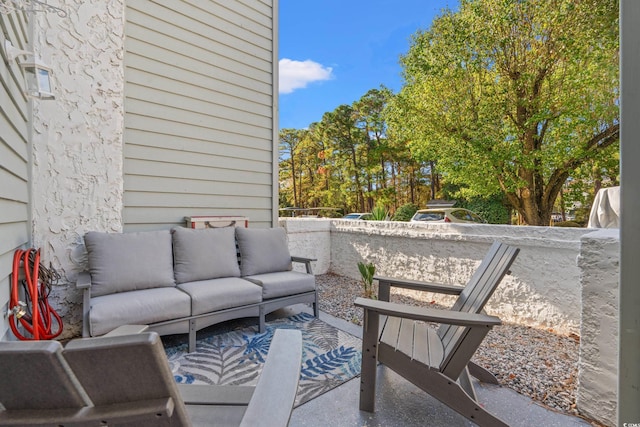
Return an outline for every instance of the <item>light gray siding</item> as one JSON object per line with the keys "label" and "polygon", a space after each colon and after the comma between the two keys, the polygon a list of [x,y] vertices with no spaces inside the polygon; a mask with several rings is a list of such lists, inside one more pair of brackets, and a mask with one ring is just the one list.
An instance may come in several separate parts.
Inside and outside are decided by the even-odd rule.
{"label": "light gray siding", "polygon": [[183,217],[195,215],[214,215],[247,216],[252,225],[268,226],[272,224],[275,209],[274,166],[277,92],[275,55],[276,11],[271,1],[243,0],[193,0],[185,1],[163,0],[128,0],[126,12],[125,71],[124,230],[156,229],[184,224]]}
{"label": "light gray siding", "polygon": [[[29,182],[29,132],[28,122],[30,113],[28,100],[22,92],[23,80],[21,70],[15,61],[8,64],[4,47],[5,40],[9,40],[15,47],[27,50],[27,25],[24,14],[15,12],[10,14],[0,14],[0,24],[4,37],[0,40],[2,44],[0,70],[0,236],[0,309],[3,314],[7,312],[10,293],[10,279],[14,249],[27,246],[30,240],[29,213],[30,187]],[[0,316],[0,339],[6,334],[9,328],[6,316]]]}

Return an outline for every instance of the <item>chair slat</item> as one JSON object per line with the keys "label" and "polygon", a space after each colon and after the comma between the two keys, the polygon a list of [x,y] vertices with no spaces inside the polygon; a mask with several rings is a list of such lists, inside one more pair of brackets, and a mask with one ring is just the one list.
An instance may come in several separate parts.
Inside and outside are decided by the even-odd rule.
{"label": "chair slat", "polygon": [[[520,249],[496,242],[491,247],[478,269],[451,309],[453,311],[480,313],[511,266],[517,256]],[[443,369],[450,362],[452,357],[460,357],[456,350],[464,340],[468,332],[468,328],[450,325],[443,325],[438,331],[444,350]]]}
{"label": "chair slat", "polygon": [[[498,242],[494,242],[467,285],[451,308],[452,311],[459,311],[479,313],[486,303],[508,269],[502,262],[509,259],[508,246]],[[438,334],[442,337],[445,348],[461,334],[456,326],[443,325]]]}
{"label": "chair slat", "polygon": [[427,328],[428,336],[429,350],[430,360],[429,365],[435,368],[439,368],[440,364],[441,364],[444,357],[444,351],[442,343],[436,331],[432,328]]}
{"label": "chair slat", "polygon": [[436,330],[429,326],[428,324],[419,322],[414,322],[414,338],[413,359],[430,367],[435,368],[439,368],[443,358],[443,350],[441,342],[437,334]]}
{"label": "chair slat", "polygon": [[380,337],[380,341],[394,348],[397,348],[398,339],[401,323],[400,319],[396,317],[388,316],[382,328],[382,332]]}
{"label": "chair slat", "polygon": [[414,335],[414,347],[412,357],[415,360],[426,365],[431,366],[429,342],[428,331],[426,325],[422,323],[417,323],[415,328]]}
{"label": "chair slat", "polygon": [[397,341],[396,350],[401,352],[410,356],[413,354],[414,330],[414,326],[415,322],[411,320],[407,319],[401,319],[401,323]]}

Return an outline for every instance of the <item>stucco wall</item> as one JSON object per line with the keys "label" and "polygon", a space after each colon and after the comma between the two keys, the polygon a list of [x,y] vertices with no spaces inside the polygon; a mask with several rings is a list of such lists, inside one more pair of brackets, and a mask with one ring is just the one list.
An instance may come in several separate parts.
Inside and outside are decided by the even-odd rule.
{"label": "stucco wall", "polygon": [[[359,279],[357,263],[361,261],[373,262],[377,268],[376,274],[449,284],[465,284],[492,243],[495,239],[520,247],[520,253],[511,269],[512,274],[504,279],[488,305],[486,310],[506,321],[554,330],[561,334],[580,334],[581,305],[580,269],[577,263],[581,236],[590,231],[585,229],[550,227],[521,227],[490,225],[444,224],[417,224],[398,222],[377,222],[311,219],[281,219],[279,224],[288,230],[291,252],[319,259],[314,264],[314,273],[319,274],[330,272]],[[451,301],[451,297],[433,295],[435,300],[447,303]]]}
{"label": "stucco wall", "polygon": [[[34,34],[34,49],[53,69],[55,100],[34,102],[33,119],[32,221],[33,225],[33,245],[42,249],[45,263],[52,262],[53,267],[63,274],[61,285],[55,288],[51,297],[53,305],[65,319],[79,319],[81,296],[72,286],[79,270],[86,268],[83,253],[78,247],[85,232],[91,230],[121,231],[123,182],[122,163],[123,101],[123,62],[124,2],[120,0],[102,1],[92,0],[83,2],[60,0],[55,4],[68,11],[68,17],[63,18],[53,13],[37,13]],[[79,334],[79,324],[68,322],[63,337]]]}
{"label": "stucco wall", "polygon": [[[585,229],[541,227],[522,227],[490,225],[444,224],[419,224],[392,222],[333,221],[331,233],[331,271],[337,274],[358,278],[357,262],[363,260],[373,262],[377,268],[377,274],[447,284],[465,284],[494,240],[517,246],[522,250],[511,268],[512,274],[504,279],[486,308],[488,312],[497,315],[504,321],[550,329],[562,334],[580,334],[581,301],[580,272],[576,262],[580,247],[580,236],[586,233]],[[444,297],[433,296],[436,301],[451,301]]]}
{"label": "stucco wall", "polygon": [[[324,274],[329,271],[331,259],[331,221],[302,218],[294,220],[281,219],[279,221],[279,226],[286,228],[290,252],[292,256],[297,256],[316,259],[312,264],[314,274]],[[297,263],[293,265],[296,270],[304,271],[304,265]]]}
{"label": "stucco wall", "polygon": [[600,230],[584,235],[581,240],[581,250],[577,265],[581,268],[582,302],[583,312],[581,330],[579,376],[579,386],[577,396],[577,405],[583,414],[610,426],[616,425],[618,365],[619,283],[619,263],[620,259],[619,230]]}

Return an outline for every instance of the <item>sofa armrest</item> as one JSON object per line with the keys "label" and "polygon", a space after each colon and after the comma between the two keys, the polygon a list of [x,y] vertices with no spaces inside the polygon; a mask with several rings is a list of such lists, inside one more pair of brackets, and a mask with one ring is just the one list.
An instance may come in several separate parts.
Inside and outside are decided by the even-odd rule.
{"label": "sofa armrest", "polygon": [[79,289],[90,289],[91,283],[91,277],[89,272],[85,271],[79,273],[76,282],[76,288]]}
{"label": "sofa armrest", "polygon": [[304,263],[306,268],[306,272],[309,274],[313,274],[311,264],[311,262],[318,260],[315,258],[311,258],[292,256],[291,258],[292,262],[295,262]]}

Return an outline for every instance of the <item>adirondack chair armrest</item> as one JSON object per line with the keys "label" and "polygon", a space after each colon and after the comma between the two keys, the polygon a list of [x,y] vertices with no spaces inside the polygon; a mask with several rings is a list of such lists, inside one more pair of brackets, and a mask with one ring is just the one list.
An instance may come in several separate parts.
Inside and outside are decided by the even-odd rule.
{"label": "adirondack chair armrest", "polygon": [[379,276],[374,276],[374,280],[378,280],[379,288],[379,299],[385,301],[390,301],[390,287],[398,287],[402,288],[442,294],[455,295],[459,295],[465,287],[438,284],[420,281],[402,279]]}
{"label": "adirondack chair armrest", "polygon": [[277,329],[272,340],[266,360],[253,394],[242,420],[241,427],[265,425],[274,426],[284,426],[288,424],[295,399],[300,375],[302,359],[302,336],[299,330]]}
{"label": "adirondack chair armrest", "polygon": [[311,262],[316,261],[318,260],[315,258],[308,258],[304,257],[292,256],[291,258],[292,262],[304,263],[306,268],[306,272],[309,274],[313,274],[311,266]]}
{"label": "adirondack chair armrest", "polygon": [[493,326],[501,324],[501,320],[497,317],[484,314],[480,314],[429,308],[411,306],[383,301],[374,300],[363,298],[357,298],[354,303],[356,306],[364,308],[367,311],[371,311],[379,314],[384,315],[422,321],[472,327],[475,326]]}

